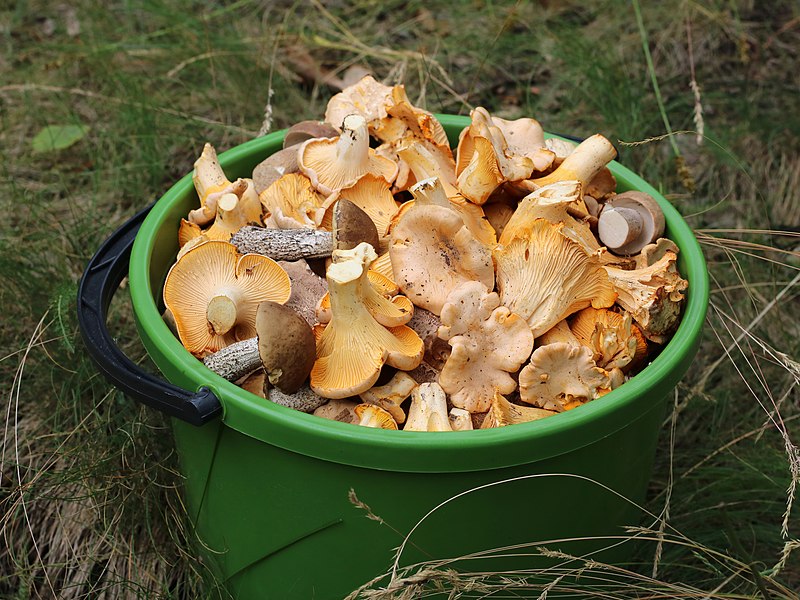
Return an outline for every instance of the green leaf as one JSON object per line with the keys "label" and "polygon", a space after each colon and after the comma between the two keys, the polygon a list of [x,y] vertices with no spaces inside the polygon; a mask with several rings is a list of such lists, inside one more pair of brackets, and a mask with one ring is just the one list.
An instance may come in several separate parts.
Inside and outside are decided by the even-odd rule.
{"label": "green leaf", "polygon": [[90,127],[85,125],[51,125],[41,129],[37,135],[33,138],[32,142],[33,152],[38,153],[47,152],[65,149],[73,145],[82,139],[89,132]]}

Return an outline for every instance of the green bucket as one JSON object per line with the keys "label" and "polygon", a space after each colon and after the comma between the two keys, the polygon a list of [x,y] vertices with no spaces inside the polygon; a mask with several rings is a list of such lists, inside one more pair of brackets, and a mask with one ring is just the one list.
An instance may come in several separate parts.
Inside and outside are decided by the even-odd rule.
{"label": "green bucket", "polygon": [[[536,553],[532,544],[611,562],[627,560],[632,549],[622,526],[639,524],[644,499],[667,399],[696,355],[708,301],[708,274],[699,244],[680,215],[656,190],[625,167],[611,163],[620,190],[639,189],[656,197],[665,212],[668,236],[680,247],[679,269],[689,282],[687,304],[678,332],[651,364],[619,389],[583,407],[539,421],[502,428],[454,433],[429,433],[377,430],[322,419],[265,401],[220,378],[186,351],[161,319],[161,286],[177,252],[177,229],[180,219],[199,204],[189,174],[182,178],[150,210],[137,232],[132,227],[125,237],[128,243],[135,237],[129,268],[130,291],[140,335],[149,355],[169,382],[201,398],[188,413],[167,408],[172,400],[136,382],[123,389],[174,415],[173,430],[185,480],[185,496],[201,550],[218,584],[236,599],[337,599],[392,568],[400,544],[399,567],[435,560],[444,567],[473,572],[539,568],[551,564]],[[239,145],[218,157],[229,178],[250,176],[255,165],[282,146],[283,131]],[[452,142],[469,122],[467,117],[439,115]],[[100,335],[83,329],[87,344]],[[102,306],[91,309],[105,319]]]}

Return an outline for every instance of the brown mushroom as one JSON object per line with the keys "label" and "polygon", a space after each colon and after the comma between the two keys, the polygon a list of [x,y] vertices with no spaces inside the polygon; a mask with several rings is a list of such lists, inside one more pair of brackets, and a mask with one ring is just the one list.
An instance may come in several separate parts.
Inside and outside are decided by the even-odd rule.
{"label": "brown mushroom", "polygon": [[252,177],[257,193],[260,194],[270,187],[272,184],[285,175],[293,173],[297,173],[299,169],[297,161],[297,148],[292,147],[281,150],[272,154],[256,166],[253,170]]}
{"label": "brown mushroom", "polygon": [[598,220],[598,234],[600,241],[614,253],[627,256],[639,253],[647,245],[655,242],[664,234],[665,222],[663,212],[654,198],[646,193],[638,191],[630,191],[610,197],[606,202]]}
{"label": "brown mushroom", "polygon": [[[327,138],[336,137],[339,131],[329,124],[324,122],[309,120],[296,123],[286,131],[283,142],[283,148],[288,149],[314,138]],[[297,149],[294,148],[295,156]]]}

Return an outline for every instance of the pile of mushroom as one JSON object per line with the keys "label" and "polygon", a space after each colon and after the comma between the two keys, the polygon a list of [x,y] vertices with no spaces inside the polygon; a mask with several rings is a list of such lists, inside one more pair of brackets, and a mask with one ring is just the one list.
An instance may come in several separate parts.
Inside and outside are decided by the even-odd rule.
{"label": "pile of mushroom", "polygon": [[412,105],[402,86],[385,86],[369,76],[330,99],[323,122],[305,121],[288,129],[282,150],[264,159],[249,178],[229,181],[208,143],[195,164],[194,182],[200,204],[181,223],[178,234],[181,249],[163,287],[166,312],[184,346],[214,372],[271,402],[326,418],[369,427],[410,431],[447,431],[506,426],[539,419],[576,408],[615,389],[641,370],[670,338],[680,321],[687,284],[677,270],[678,247],[664,236],[664,217],[656,200],[641,191],[619,192],[607,164],[617,155],[612,144],[599,133],[579,144],[547,138],[536,119],[503,120],[478,107],[471,112],[471,124],[460,133],[455,156],[435,115]]}

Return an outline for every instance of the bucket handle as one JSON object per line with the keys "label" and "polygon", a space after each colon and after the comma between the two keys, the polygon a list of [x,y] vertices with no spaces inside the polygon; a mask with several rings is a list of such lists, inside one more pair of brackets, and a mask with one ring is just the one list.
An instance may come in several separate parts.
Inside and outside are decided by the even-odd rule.
{"label": "bucket handle", "polygon": [[122,352],[110,334],[106,324],[108,307],[120,283],[128,271],[132,246],[139,228],[153,205],[151,204],[126,222],[105,241],[89,262],[83,274],[79,285],[77,301],[78,324],[86,347],[97,368],[106,379],[128,396],[146,405],[197,426],[203,425],[222,413],[222,406],[216,395],[208,388],[202,386],[194,393],[180,388],[144,371]]}

